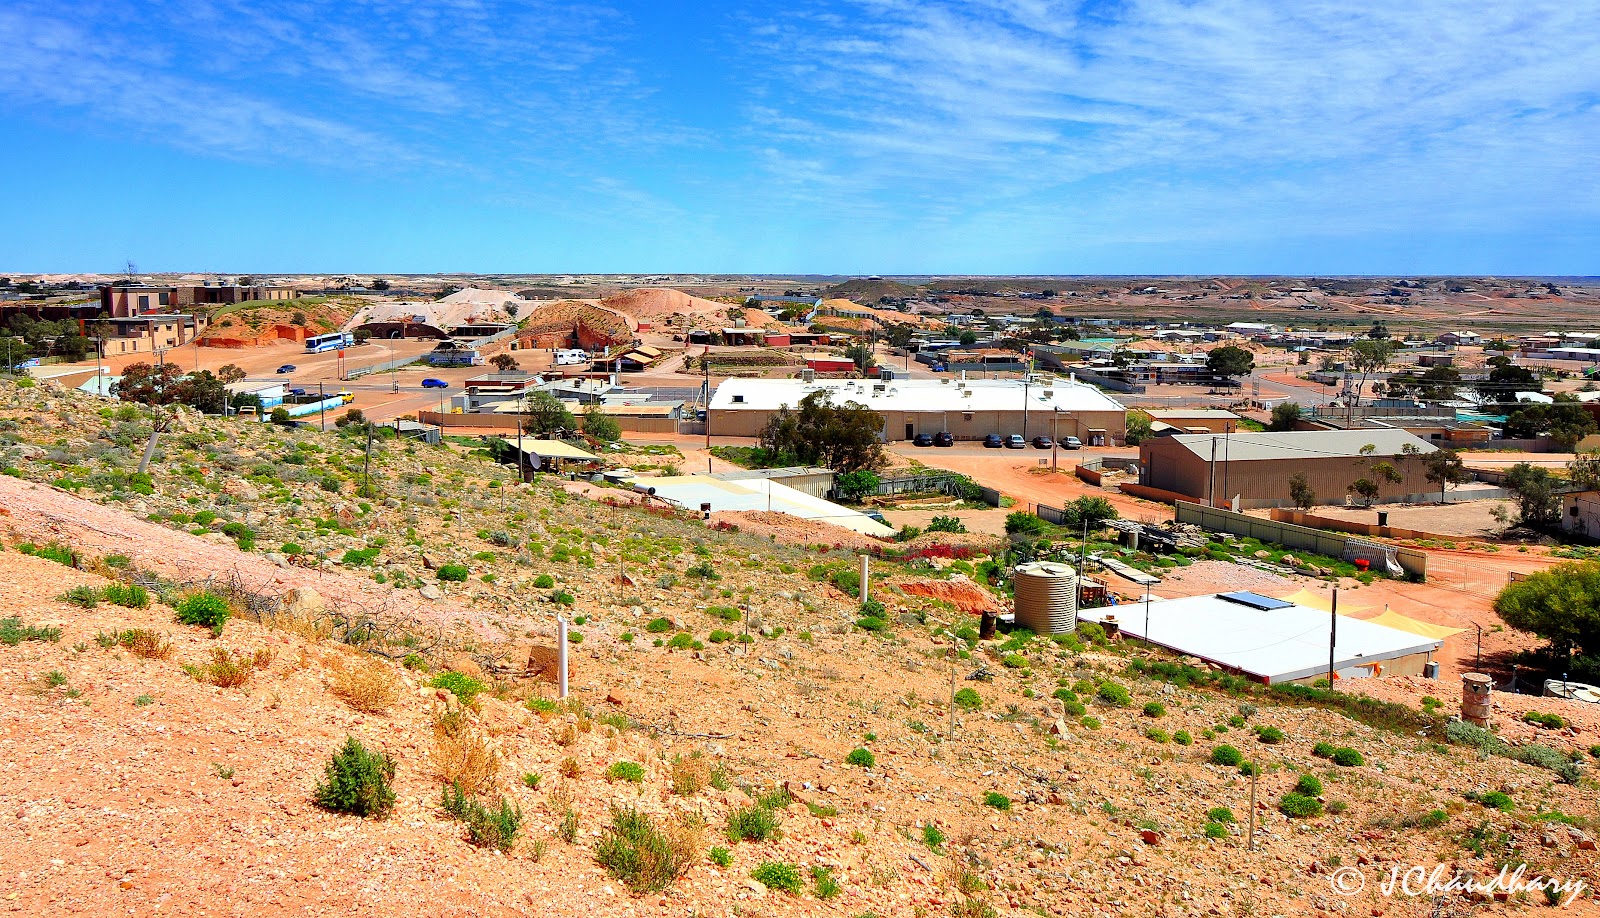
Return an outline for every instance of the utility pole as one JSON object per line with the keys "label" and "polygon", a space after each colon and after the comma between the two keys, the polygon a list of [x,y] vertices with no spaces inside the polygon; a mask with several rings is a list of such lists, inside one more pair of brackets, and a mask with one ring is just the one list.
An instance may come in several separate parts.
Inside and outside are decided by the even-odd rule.
{"label": "utility pole", "polygon": [[1231,443],[1231,420],[1225,423],[1223,470],[1223,478],[1224,500],[1228,503],[1229,509],[1232,509],[1231,494],[1228,483],[1229,473],[1229,447]]}
{"label": "utility pole", "polygon": [[322,432],[326,432],[326,410],[324,385],[320,380],[318,384],[319,390],[320,419]]}
{"label": "utility pole", "polygon": [[1255,850],[1256,806],[1257,784],[1257,775],[1258,769],[1251,767],[1251,783],[1249,833],[1249,850]]}
{"label": "utility pole", "polygon": [[1208,486],[1207,503],[1209,507],[1216,508],[1214,496],[1216,480],[1215,472],[1216,450],[1217,441],[1214,434],[1210,442],[1210,459],[1208,463]]}
{"label": "utility pole", "polygon": [[1335,683],[1335,650],[1337,626],[1337,613],[1338,589],[1336,585],[1333,590],[1330,612],[1330,630],[1328,675],[1329,689],[1334,691]]}
{"label": "utility pole", "polygon": [[1052,448],[1051,465],[1053,471],[1058,468],[1057,460],[1059,443],[1058,431],[1059,417],[1059,406],[1052,406]]}
{"label": "utility pole", "polygon": [[1150,613],[1151,591],[1151,585],[1147,582],[1145,585],[1145,596],[1144,603],[1145,619],[1144,630],[1142,637],[1147,644],[1150,643],[1149,631],[1150,629]]}

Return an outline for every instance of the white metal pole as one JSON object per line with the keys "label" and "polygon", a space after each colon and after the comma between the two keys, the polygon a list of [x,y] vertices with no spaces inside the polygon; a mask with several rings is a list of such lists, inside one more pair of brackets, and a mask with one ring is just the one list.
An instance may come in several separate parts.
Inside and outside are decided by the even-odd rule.
{"label": "white metal pole", "polygon": [[860,585],[859,595],[860,601],[863,605],[869,600],[869,574],[870,570],[869,566],[870,560],[867,554],[861,555]]}
{"label": "white metal pole", "polygon": [[564,615],[558,615],[558,698],[565,699],[568,695],[568,623]]}

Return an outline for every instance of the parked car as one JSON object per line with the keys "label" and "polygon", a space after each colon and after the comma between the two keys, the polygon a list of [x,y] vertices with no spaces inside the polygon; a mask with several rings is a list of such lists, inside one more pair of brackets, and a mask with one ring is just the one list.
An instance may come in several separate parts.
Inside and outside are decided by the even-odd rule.
{"label": "parked car", "polygon": [[932,447],[934,444],[934,439],[932,435],[927,433],[919,433],[913,437],[912,444],[917,447]]}
{"label": "parked car", "polygon": [[1050,449],[1054,447],[1055,441],[1048,436],[1040,435],[1032,439],[1033,446],[1038,449]]}
{"label": "parked car", "polygon": [[305,396],[307,393],[307,389],[300,387],[288,388],[288,394],[295,396]]}
{"label": "parked car", "polygon": [[341,400],[342,403],[347,405],[353,402],[356,399],[354,393],[348,390],[340,390],[337,395]]}
{"label": "parked car", "polygon": [[935,364],[931,365],[931,372],[938,373],[946,372],[946,367],[942,364]]}
{"label": "parked car", "polygon": [[932,444],[936,447],[952,447],[955,441],[953,435],[947,431],[942,431],[934,435]]}
{"label": "parked car", "polygon": [[276,369],[276,373],[281,374],[289,374],[296,371],[296,366],[291,364],[285,364]]}
{"label": "parked car", "polygon": [[999,434],[991,434],[985,436],[983,443],[984,447],[994,449],[1001,448],[1005,445],[1002,438]]}
{"label": "parked car", "polygon": [[449,388],[449,384],[445,381],[435,378],[424,378],[421,384],[423,388]]}
{"label": "parked car", "polygon": [[1019,434],[1013,434],[1006,438],[1005,444],[1006,448],[1013,449],[1024,449],[1027,445],[1027,441]]}
{"label": "parked car", "polygon": [[1067,436],[1060,439],[1060,447],[1073,450],[1081,449],[1083,444],[1080,439],[1074,436]]}
{"label": "parked car", "polygon": [[864,515],[884,525],[889,525],[887,521],[881,513],[877,510],[869,510],[864,511]]}

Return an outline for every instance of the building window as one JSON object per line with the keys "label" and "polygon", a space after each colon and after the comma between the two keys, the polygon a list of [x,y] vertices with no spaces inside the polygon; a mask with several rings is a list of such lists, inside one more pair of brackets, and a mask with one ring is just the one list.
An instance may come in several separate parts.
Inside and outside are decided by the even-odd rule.
{"label": "building window", "polygon": [[159,304],[164,306],[169,305],[169,292],[161,292],[158,296],[158,300]]}
{"label": "building window", "polygon": [[150,303],[148,295],[138,295],[138,301],[140,310],[148,309]]}

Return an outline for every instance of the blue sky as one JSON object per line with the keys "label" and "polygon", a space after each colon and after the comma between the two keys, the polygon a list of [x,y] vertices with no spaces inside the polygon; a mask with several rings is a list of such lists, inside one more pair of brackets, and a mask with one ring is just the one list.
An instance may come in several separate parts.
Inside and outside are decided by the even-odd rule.
{"label": "blue sky", "polygon": [[471,0],[57,2],[13,0],[0,8],[0,114],[4,119],[0,271],[112,271],[130,258],[144,269],[243,272],[1277,273],[1600,274],[1600,0],[1387,0],[1135,0],[1128,2],[829,0],[608,4]]}

